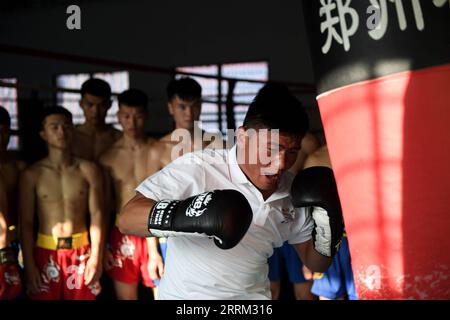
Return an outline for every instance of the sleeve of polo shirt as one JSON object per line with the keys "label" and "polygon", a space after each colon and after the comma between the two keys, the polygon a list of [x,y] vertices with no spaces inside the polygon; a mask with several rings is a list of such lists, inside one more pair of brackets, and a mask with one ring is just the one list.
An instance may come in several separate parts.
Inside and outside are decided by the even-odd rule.
{"label": "sleeve of polo shirt", "polygon": [[148,198],[158,201],[166,199],[173,200],[181,200],[202,192],[205,184],[204,170],[201,164],[200,158],[193,153],[188,153],[178,158],[165,167],[161,170],[150,176],[141,183],[135,190]]}
{"label": "sleeve of polo shirt", "polygon": [[297,214],[296,220],[294,224],[291,229],[291,234],[288,240],[288,244],[297,244],[305,242],[312,238],[311,234],[314,227],[314,222],[308,208],[296,208]]}

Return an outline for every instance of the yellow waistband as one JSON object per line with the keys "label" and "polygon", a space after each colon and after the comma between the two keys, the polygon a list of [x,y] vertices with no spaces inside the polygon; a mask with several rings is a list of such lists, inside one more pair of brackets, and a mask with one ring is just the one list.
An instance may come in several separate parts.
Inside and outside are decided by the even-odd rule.
{"label": "yellow waistband", "polygon": [[75,249],[79,248],[83,246],[89,245],[88,232],[87,231],[80,233],[74,234],[68,237],[55,237],[51,235],[46,235],[39,233],[37,239],[36,246],[46,249],[50,250],[65,249]]}

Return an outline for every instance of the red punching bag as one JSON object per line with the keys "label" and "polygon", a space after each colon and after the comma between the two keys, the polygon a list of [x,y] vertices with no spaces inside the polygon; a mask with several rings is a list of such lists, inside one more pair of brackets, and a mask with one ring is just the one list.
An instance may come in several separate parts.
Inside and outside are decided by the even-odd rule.
{"label": "red punching bag", "polygon": [[450,299],[450,0],[303,0],[303,7],[318,92],[317,100],[344,213],[357,293],[360,299]]}

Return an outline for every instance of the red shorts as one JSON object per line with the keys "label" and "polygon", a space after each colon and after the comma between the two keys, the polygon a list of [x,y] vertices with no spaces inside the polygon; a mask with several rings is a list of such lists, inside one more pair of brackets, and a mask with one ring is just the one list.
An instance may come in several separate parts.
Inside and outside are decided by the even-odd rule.
{"label": "red shorts", "polygon": [[7,263],[5,264],[0,264],[0,300],[11,300],[16,298],[20,293],[22,288],[22,284],[17,264]]}
{"label": "red shorts", "polygon": [[111,249],[114,259],[114,267],[107,271],[111,278],[114,280],[126,283],[137,283],[142,279],[143,284],[147,287],[156,287],[149,275],[148,268],[148,250],[146,238],[122,234],[116,226],[114,226],[111,233]]}
{"label": "red shorts", "polygon": [[90,245],[86,245],[75,249],[62,249],[52,250],[46,249],[36,246],[34,251],[35,263],[41,274],[42,284],[41,290],[38,294],[29,293],[29,297],[34,300],[94,300],[101,290],[99,282],[93,285],[85,286],[84,281],[84,274],[85,266],[89,256],[90,250]]}

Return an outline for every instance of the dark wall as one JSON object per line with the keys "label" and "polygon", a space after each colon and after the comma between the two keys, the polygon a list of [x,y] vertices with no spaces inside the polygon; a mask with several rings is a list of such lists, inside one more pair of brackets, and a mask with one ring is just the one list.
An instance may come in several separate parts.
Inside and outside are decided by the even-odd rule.
{"label": "dark wall", "polygon": [[[269,60],[270,79],[312,83],[313,79],[308,47],[305,35],[300,1],[292,0],[278,2],[265,0],[261,1],[164,1],[160,0],[144,1],[134,0],[130,1],[81,1],[81,30],[67,30],[66,25],[66,5],[63,0],[54,5],[47,4],[30,8],[21,8],[17,6],[11,10],[3,10],[0,14],[0,43],[41,49],[58,52],[158,66],[169,68],[176,66],[228,62]],[[70,62],[0,53],[0,77],[16,77],[23,83],[52,85],[55,74],[91,71],[110,71],[112,68]],[[131,85],[145,90],[150,95],[152,119],[149,124],[149,131],[162,132],[170,129],[171,121],[165,106],[164,88],[169,79],[168,75],[143,73],[131,70],[130,77]],[[302,97],[307,105],[315,108],[314,96]],[[318,127],[317,111],[312,109],[313,127]],[[50,93],[40,92],[40,97],[50,97]],[[24,91],[19,94],[25,98],[29,91]]]}

